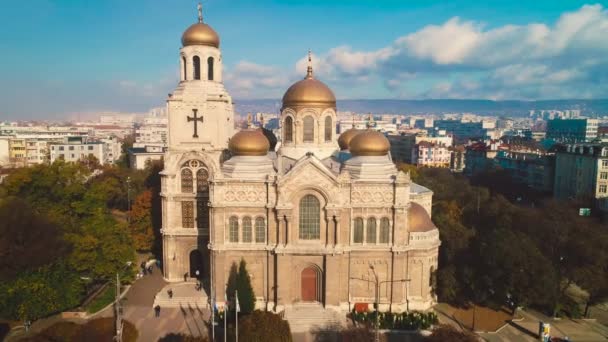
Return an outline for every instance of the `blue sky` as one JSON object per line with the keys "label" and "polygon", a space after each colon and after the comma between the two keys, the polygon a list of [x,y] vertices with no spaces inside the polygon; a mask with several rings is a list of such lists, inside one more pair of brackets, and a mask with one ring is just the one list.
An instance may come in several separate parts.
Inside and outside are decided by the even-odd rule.
{"label": "blue sky", "polygon": [[[303,75],[307,49],[314,51],[316,75],[329,84],[339,98],[476,98],[507,99],[593,98],[606,97],[608,16],[605,6],[577,1],[412,1],[263,1],[203,0],[205,21],[220,34],[225,67],[225,83],[234,98],[280,98],[290,83]],[[177,82],[178,51],[182,32],[196,20],[196,1],[124,0],[83,1],[79,0],[0,1],[0,118],[59,118],[79,113],[103,111],[143,111],[162,104]]]}

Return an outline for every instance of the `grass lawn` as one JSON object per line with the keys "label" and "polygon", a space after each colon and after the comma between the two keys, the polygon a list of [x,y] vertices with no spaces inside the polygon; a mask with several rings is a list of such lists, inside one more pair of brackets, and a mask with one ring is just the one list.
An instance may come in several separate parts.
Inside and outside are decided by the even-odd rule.
{"label": "grass lawn", "polygon": [[115,286],[109,285],[90,302],[86,308],[87,313],[94,313],[104,308],[109,304],[113,302],[115,298]]}

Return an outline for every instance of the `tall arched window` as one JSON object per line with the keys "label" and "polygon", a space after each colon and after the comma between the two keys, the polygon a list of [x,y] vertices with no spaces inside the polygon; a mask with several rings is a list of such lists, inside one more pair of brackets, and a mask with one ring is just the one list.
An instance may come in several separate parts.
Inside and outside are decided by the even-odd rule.
{"label": "tall arched window", "polygon": [[194,56],[193,59],[193,69],[194,73],[193,78],[196,80],[200,80],[200,59],[198,56]]}
{"label": "tall arched window", "polygon": [[328,115],[325,119],[325,141],[331,141],[332,137],[332,118],[329,116]]}
{"label": "tall arched window", "polygon": [[233,216],[234,217],[230,217],[229,222],[229,242],[236,243],[239,241],[239,233],[238,222],[238,218]]}
{"label": "tall arched window", "polygon": [[199,169],[197,172],[197,192],[201,193],[205,193],[208,192],[208,177],[209,179],[208,171],[205,169]]}
{"label": "tall arched window", "polygon": [[303,141],[306,142],[313,142],[314,140],[314,120],[312,116],[306,116],[303,120]]}
{"label": "tall arched window", "polygon": [[372,217],[367,219],[367,227],[366,242],[369,244],[375,244],[376,242],[376,219]]}
{"label": "tall arched window", "polygon": [[208,72],[208,80],[214,81],[214,59],[213,57],[209,57],[207,60]]}
{"label": "tall arched window", "polygon": [[187,80],[187,67],[186,58],[182,56],[183,72],[183,80]]}
{"label": "tall arched window", "polygon": [[355,243],[362,243],[363,241],[363,219],[361,218],[356,218],[354,222],[353,241]]}
{"label": "tall arched window", "polygon": [[285,118],[284,127],[284,138],[285,142],[293,142],[293,119],[289,116]]}
{"label": "tall arched window", "polygon": [[181,192],[184,193],[192,193],[193,191],[193,174],[191,170],[186,168],[183,168],[181,172]]}
{"label": "tall arched window", "polygon": [[182,206],[182,227],[185,228],[194,228],[194,206],[192,201],[183,201],[181,202]]}
{"label": "tall arched window", "polygon": [[314,195],[306,195],[300,200],[299,217],[299,238],[305,240],[320,239],[320,202]]}
{"label": "tall arched window", "polygon": [[382,218],[380,226],[380,241],[378,242],[385,244],[389,243],[390,233],[390,223],[388,218]]}
{"label": "tall arched window", "polygon": [[252,241],[252,222],[250,217],[244,217],[242,221],[242,241],[245,243],[251,243]]}
{"label": "tall arched window", "polygon": [[264,218],[260,217],[257,217],[255,221],[255,242],[258,243],[264,243],[265,241],[265,231],[266,227],[265,226],[265,222]]}

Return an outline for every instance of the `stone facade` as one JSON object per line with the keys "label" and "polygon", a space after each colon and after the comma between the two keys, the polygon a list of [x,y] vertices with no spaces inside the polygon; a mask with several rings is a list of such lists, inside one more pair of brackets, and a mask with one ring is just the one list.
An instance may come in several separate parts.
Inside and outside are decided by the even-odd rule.
{"label": "stone facade", "polygon": [[[288,119],[294,124],[292,142],[262,156],[239,155],[228,150],[228,143],[233,133],[233,107],[231,98],[221,83],[221,54],[218,48],[210,46],[185,46],[181,53],[182,80],[168,100],[169,144],[162,173],[163,255],[164,276],[167,281],[179,282],[192,278],[198,270],[206,290],[221,307],[230,267],[242,259],[246,261],[259,307],[279,311],[302,302],[317,302],[328,308],[350,310],[355,303],[374,303],[375,281],[379,281],[380,309],[397,311],[428,309],[434,302],[432,291],[432,272],[436,270],[439,241],[437,230],[433,225],[412,229],[411,207],[414,200],[426,208],[425,215],[430,215],[432,192],[417,185],[415,191],[408,175],[396,169],[388,154],[381,156],[351,156],[345,161],[336,157],[339,152],[335,127],[336,121],[335,108],[297,106],[283,107],[281,123]],[[204,62],[210,55],[218,65],[214,69],[217,74],[210,81],[203,72],[201,79],[189,79],[192,57],[199,55]],[[304,142],[302,122],[307,115],[313,118],[312,141]],[[195,112],[203,121],[193,121]]]}

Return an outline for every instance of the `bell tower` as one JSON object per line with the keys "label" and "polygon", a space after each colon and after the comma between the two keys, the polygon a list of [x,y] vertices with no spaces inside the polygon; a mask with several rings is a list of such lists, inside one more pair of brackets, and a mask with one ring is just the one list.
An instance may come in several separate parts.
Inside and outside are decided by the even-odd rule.
{"label": "bell tower", "polygon": [[182,45],[179,56],[180,72],[180,81],[176,89],[169,95],[167,102],[169,117],[169,150],[225,150],[228,145],[228,139],[234,134],[233,109],[232,99],[224,87],[222,74],[223,70],[219,35],[207,24],[203,22],[202,6],[198,4],[198,21],[186,29],[181,38]]}

